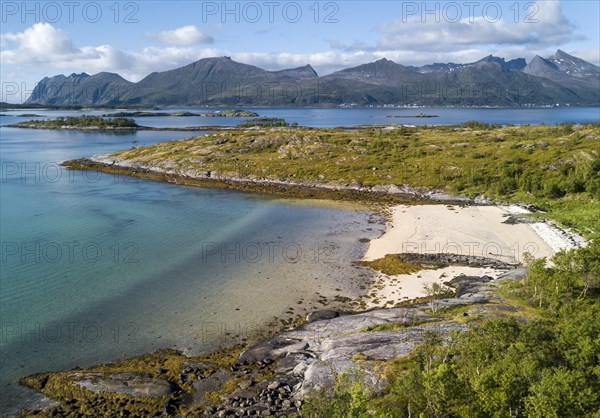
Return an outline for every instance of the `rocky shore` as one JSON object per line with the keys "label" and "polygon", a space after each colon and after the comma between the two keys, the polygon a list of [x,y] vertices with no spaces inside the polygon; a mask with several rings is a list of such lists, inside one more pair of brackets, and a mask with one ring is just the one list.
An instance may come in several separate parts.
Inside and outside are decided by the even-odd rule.
{"label": "rocky shore", "polygon": [[72,169],[101,171],[111,173],[116,173],[138,177],[149,178],[184,184],[195,184],[207,187],[218,187],[231,188],[249,191],[267,191],[271,194],[285,194],[295,197],[308,197],[312,193],[316,193],[321,197],[363,198],[376,201],[387,200],[391,203],[407,202],[422,202],[469,205],[473,204],[482,205],[489,205],[493,203],[489,200],[484,198],[473,199],[463,196],[451,195],[440,189],[423,189],[405,185],[386,185],[362,186],[351,184],[338,184],[314,181],[295,181],[287,179],[265,178],[252,175],[242,175],[235,173],[222,173],[215,171],[205,171],[180,169],[175,161],[156,164],[117,158],[107,154],[67,161],[62,164]]}
{"label": "rocky shore", "polygon": [[[369,391],[384,390],[387,382],[380,369],[387,361],[408,355],[432,331],[447,339],[452,331],[467,331],[468,319],[496,315],[498,310],[507,309],[496,293],[497,284],[503,280],[522,276],[525,270],[511,266],[501,266],[507,269],[497,280],[487,276],[457,276],[447,282],[454,295],[436,301],[449,315],[434,314],[429,308],[430,300],[425,300],[404,306],[353,313],[328,310],[314,312],[308,315],[304,324],[247,347],[242,351],[234,349],[197,358],[187,358],[180,353],[169,350],[89,369],[40,374],[22,379],[22,383],[51,398],[54,402],[45,411],[46,416],[68,416],[79,411],[89,411],[98,416],[105,416],[115,409],[132,416],[196,416],[219,417],[272,416],[297,416],[307,398],[316,394],[327,396],[338,377],[343,375],[360,380]],[[481,264],[495,261],[485,260],[468,260],[469,263]]]}

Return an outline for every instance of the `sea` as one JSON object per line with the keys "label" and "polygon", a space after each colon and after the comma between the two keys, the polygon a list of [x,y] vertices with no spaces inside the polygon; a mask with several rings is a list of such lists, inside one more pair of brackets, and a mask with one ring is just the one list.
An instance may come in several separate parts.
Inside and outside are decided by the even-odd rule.
{"label": "sea", "polygon": [[[373,238],[383,233],[383,220],[365,207],[337,202],[284,199],[235,191],[190,187],[103,173],[64,170],[61,161],[203,134],[207,132],[145,131],[117,133],[17,129],[6,126],[23,120],[112,113],[106,110],[61,111],[22,109],[0,113],[0,258],[0,416],[9,416],[15,409],[42,401],[40,396],[18,384],[18,378],[40,372],[89,366],[165,348],[175,348],[193,356],[226,345],[248,341],[281,325],[281,320],[297,317],[325,305],[316,301],[333,300],[336,295],[355,296],[361,284],[361,273],[351,262],[361,258],[368,245],[359,238]],[[600,122],[600,108],[488,109],[429,108],[243,108],[267,117],[277,117],[303,126],[328,127],[397,123],[416,125],[460,124],[471,120],[502,124],[546,124]],[[245,118],[174,117],[139,117],[135,121],[143,126],[163,127],[235,125]],[[188,111],[202,114],[217,108],[163,108],[163,112]],[[434,118],[410,118],[421,113],[438,116]]]}

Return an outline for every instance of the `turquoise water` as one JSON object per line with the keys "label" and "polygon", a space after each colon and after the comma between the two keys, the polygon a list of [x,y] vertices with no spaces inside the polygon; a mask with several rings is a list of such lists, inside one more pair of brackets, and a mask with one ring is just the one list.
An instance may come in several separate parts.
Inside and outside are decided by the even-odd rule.
{"label": "turquoise water", "polygon": [[[251,336],[272,319],[284,317],[284,312],[301,298],[314,300],[316,284],[323,282],[321,293],[333,297],[335,288],[348,287],[342,282],[353,272],[343,273],[350,261],[360,257],[365,245],[357,242],[358,237],[372,235],[367,212],[320,205],[307,205],[287,200],[276,200],[237,192],[194,188],[99,173],[62,170],[57,163],[67,159],[130,147],[133,139],[145,144],[161,140],[188,137],[190,133],[141,132],[123,135],[2,128],[1,226],[2,254],[0,290],[0,310],[1,388],[3,409],[11,407],[31,394],[14,383],[21,376],[35,372],[83,366],[171,346],[191,353],[205,351],[232,339],[238,342]],[[340,272],[340,283],[328,283],[326,275]]]}
{"label": "turquoise water", "polygon": [[[358,277],[349,262],[360,258],[366,246],[357,239],[379,235],[382,226],[371,222],[371,215],[363,210],[314,202],[309,204],[230,191],[194,188],[92,172],[64,171],[58,164],[65,160],[141,145],[192,136],[190,132],[138,132],[121,134],[28,130],[1,127],[0,136],[1,177],[0,182],[0,240],[2,245],[0,269],[0,410],[9,410],[33,395],[15,383],[20,376],[43,371],[85,366],[171,346],[192,353],[208,350],[224,343],[251,337],[269,321],[282,317],[291,306],[300,315],[307,309],[321,307],[311,303],[317,292],[330,298],[340,293],[351,297]],[[304,125],[321,126],[400,122],[385,115],[433,113],[443,116],[428,123],[456,123],[474,119],[502,123],[527,123],[598,120],[598,109],[534,110],[400,109],[255,109],[262,115],[278,117]],[[178,125],[237,124],[238,118],[162,118],[138,118],[140,124]],[[15,116],[26,111],[16,111],[0,118],[2,126],[24,119]],[[50,116],[99,112],[51,112],[37,110],[33,112]],[[302,298],[307,302],[300,306],[295,303]]]}

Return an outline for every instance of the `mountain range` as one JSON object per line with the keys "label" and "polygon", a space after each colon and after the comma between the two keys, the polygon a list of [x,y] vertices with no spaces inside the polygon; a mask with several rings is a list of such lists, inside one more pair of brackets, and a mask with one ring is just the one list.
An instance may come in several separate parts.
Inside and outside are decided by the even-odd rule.
{"label": "mountain range", "polygon": [[431,64],[420,67],[406,66],[384,59],[320,76],[310,65],[278,71],[270,71],[234,61],[228,57],[206,58],[176,69],[152,73],[137,83],[129,82],[118,74],[103,72],[93,75],[85,73],[47,77],[39,82],[26,103],[52,105],[134,105],[229,106],[233,105],[258,106],[361,106],[376,105],[475,106],[504,106],[508,107],[562,105],[579,106],[600,106],[600,67],[558,50],[553,56],[546,58],[536,56],[528,63],[522,58],[509,61],[490,55],[476,62],[466,64],[444,63]]}

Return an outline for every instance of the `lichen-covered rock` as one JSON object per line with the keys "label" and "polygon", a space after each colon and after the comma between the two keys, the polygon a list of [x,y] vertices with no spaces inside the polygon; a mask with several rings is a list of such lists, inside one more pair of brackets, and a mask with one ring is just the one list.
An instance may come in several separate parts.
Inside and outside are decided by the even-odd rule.
{"label": "lichen-covered rock", "polygon": [[74,384],[78,385],[94,393],[109,393],[122,394],[137,397],[143,396],[144,397],[159,398],[169,395],[173,392],[174,388],[168,380],[130,373],[122,373],[106,375],[99,373],[74,373],[69,376]]}

